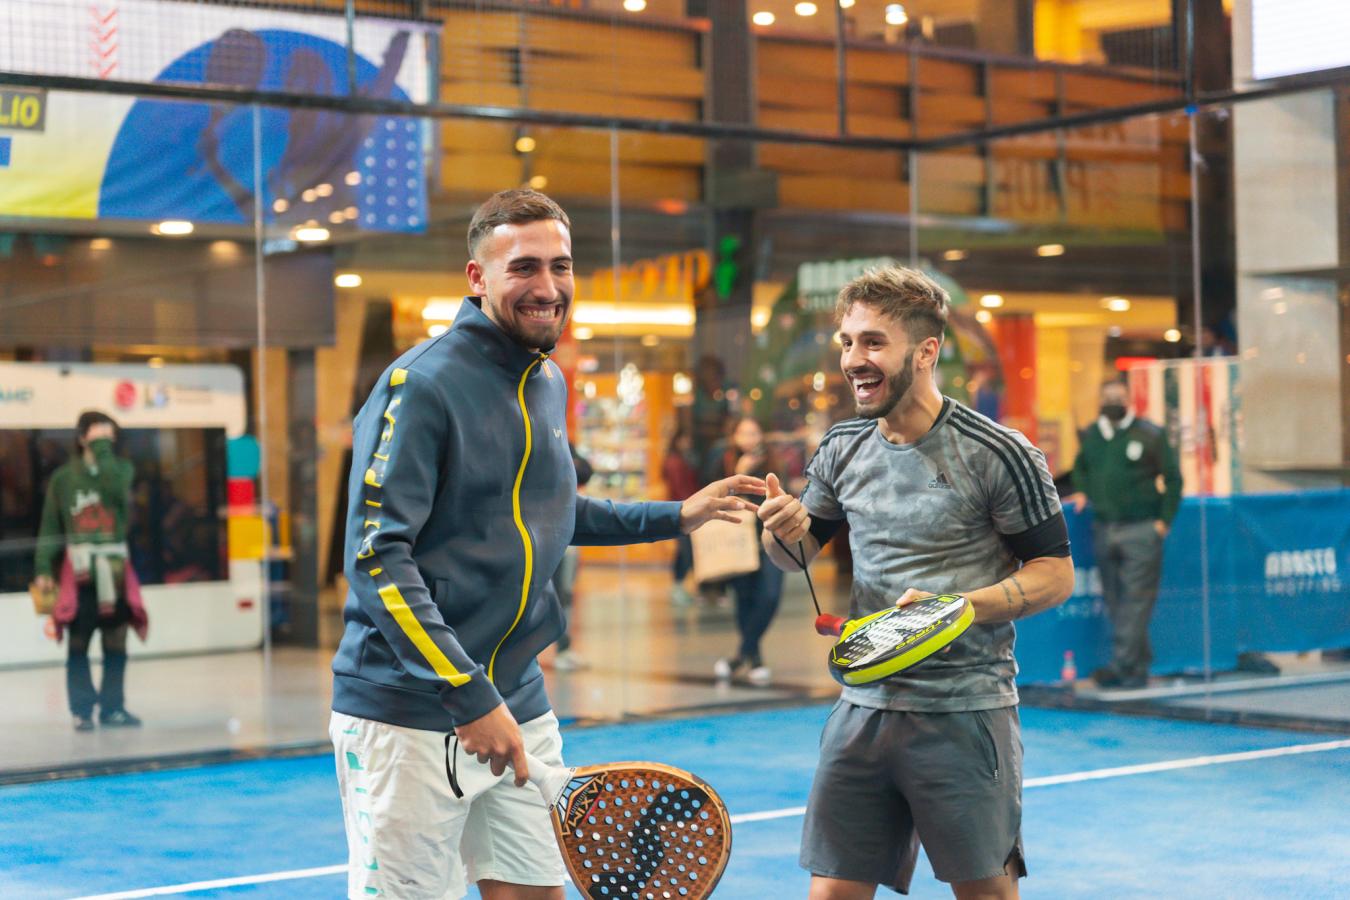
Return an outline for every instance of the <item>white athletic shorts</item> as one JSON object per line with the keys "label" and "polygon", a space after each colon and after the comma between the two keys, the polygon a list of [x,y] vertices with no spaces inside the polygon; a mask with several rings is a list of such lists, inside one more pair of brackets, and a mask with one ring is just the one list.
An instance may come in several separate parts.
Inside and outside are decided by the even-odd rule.
{"label": "white athletic shorts", "polygon": [[[530,886],[559,886],[565,883],[565,870],[544,798],[531,783],[517,789],[510,767],[501,777],[460,748],[453,735],[391,725],[334,712],[330,720],[349,851],[348,896],[354,900],[381,896],[390,900],[458,900],[466,895],[469,884],[485,879]],[[561,766],[562,741],[556,716],[550,712],[521,726],[526,749],[543,762]],[[463,798],[456,798],[448,772],[452,772]]]}

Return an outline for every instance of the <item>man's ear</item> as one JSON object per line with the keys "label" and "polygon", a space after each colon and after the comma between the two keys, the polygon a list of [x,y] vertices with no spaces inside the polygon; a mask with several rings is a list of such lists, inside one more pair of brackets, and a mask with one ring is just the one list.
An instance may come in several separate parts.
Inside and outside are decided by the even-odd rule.
{"label": "man's ear", "polygon": [[476,259],[470,259],[466,266],[466,274],[471,289],[475,296],[484,296],[486,293],[486,285],[483,267]]}

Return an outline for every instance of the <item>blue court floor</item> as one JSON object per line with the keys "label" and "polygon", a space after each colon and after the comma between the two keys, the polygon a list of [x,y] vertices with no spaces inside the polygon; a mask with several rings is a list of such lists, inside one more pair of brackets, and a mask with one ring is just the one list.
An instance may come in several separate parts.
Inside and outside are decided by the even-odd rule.
{"label": "blue court floor", "polygon": [[[1350,898],[1350,742],[1316,735],[1088,713],[1023,709],[1026,788],[1023,831],[1031,877],[1021,884],[1024,898]],[[318,756],[0,788],[0,898],[43,898],[179,896],[233,898],[337,898],[344,894],[344,841],[331,757]],[[719,789],[734,815],[734,851],[717,896],[758,900],[805,897],[809,877],[795,866],[801,822],[826,706],[807,707],[566,730],[567,758],[574,764],[643,757],[695,770]],[[925,898],[951,896],[921,860],[911,896]]]}

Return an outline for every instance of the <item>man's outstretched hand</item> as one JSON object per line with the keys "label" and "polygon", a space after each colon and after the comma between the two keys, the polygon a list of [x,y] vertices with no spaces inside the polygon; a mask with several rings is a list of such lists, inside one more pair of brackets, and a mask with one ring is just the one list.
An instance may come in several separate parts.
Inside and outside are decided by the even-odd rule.
{"label": "man's outstretched hand", "polygon": [[751,509],[754,505],[733,495],[738,493],[753,494],[766,494],[767,487],[763,479],[740,473],[710,484],[691,496],[682,503],[679,519],[680,528],[683,533],[690,533],[709,521],[720,520],[738,523],[743,520],[734,513],[738,511]]}
{"label": "man's outstretched hand", "polygon": [[758,515],[765,529],[785,544],[791,545],[803,540],[810,528],[810,516],[801,502],[784,491],[776,474],[769,473],[766,480],[766,501],[759,507]]}

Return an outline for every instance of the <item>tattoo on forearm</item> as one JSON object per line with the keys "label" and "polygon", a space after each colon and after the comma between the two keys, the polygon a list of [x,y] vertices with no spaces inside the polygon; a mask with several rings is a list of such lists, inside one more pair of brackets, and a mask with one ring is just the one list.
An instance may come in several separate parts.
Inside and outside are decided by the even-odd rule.
{"label": "tattoo on forearm", "polygon": [[1026,616],[1030,601],[1015,574],[1008,577],[1013,583],[1017,590],[1021,600],[1021,604],[1017,614],[1018,618]]}
{"label": "tattoo on forearm", "polygon": [[999,585],[1002,589],[1005,596],[1008,611],[1011,615],[1013,609],[1014,603],[1012,596],[1005,581],[999,583]]}

